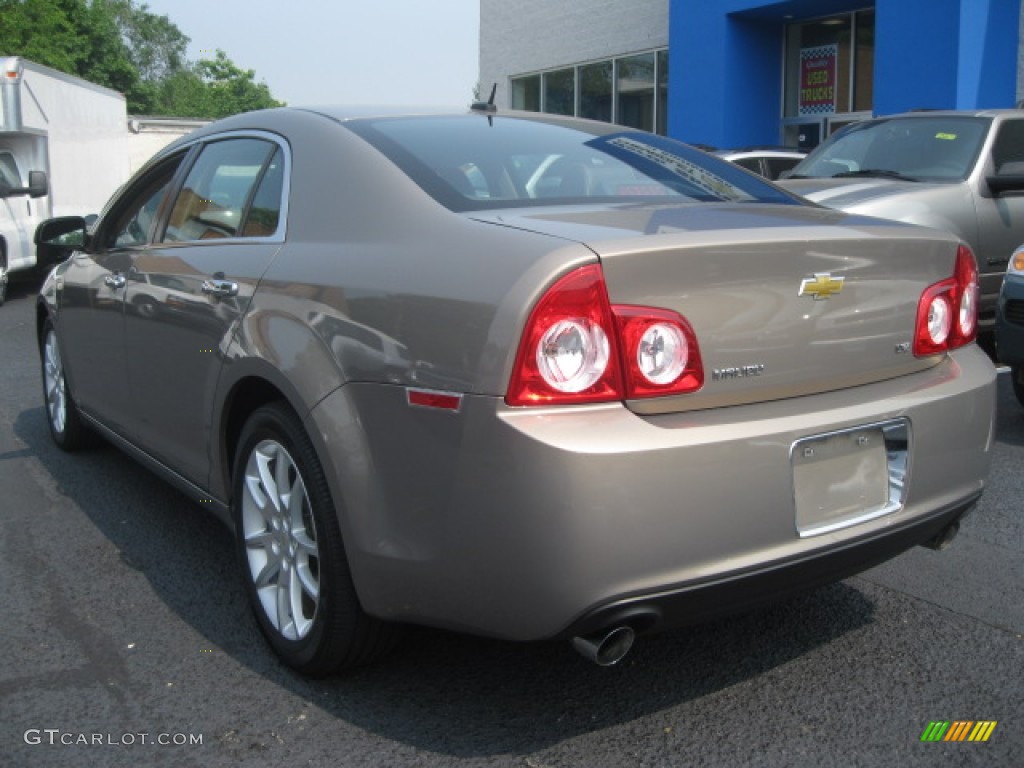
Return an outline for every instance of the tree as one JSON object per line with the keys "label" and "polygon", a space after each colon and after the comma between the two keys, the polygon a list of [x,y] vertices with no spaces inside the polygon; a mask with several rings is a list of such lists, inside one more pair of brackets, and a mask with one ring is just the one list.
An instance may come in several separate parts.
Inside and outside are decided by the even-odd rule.
{"label": "tree", "polygon": [[125,93],[128,111],[137,114],[161,114],[213,118],[254,109],[279,106],[265,83],[256,83],[254,71],[238,68],[223,51],[218,50],[215,58],[191,63],[185,58],[189,39],[168,17],[154,14],[134,0],[0,0],[0,54],[20,56]]}
{"label": "tree", "polygon": [[181,116],[217,118],[246,111],[281,106],[272,96],[266,83],[256,83],[254,70],[243,70],[233,63],[222,50],[218,49],[214,59],[201,59],[194,65],[167,78],[162,82],[158,103],[162,112]]}
{"label": "tree", "polygon": [[76,31],[67,14],[63,3],[58,0],[35,0],[28,2],[21,0],[0,0],[0,54],[22,56],[62,71],[74,73],[77,69],[80,52],[76,44]]}

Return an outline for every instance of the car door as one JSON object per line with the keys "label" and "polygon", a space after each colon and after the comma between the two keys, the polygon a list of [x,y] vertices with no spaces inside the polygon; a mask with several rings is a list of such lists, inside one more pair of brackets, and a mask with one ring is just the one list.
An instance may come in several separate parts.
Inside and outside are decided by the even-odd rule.
{"label": "car door", "polygon": [[89,250],[75,251],[62,275],[59,331],[62,353],[75,396],[81,409],[123,436],[132,436],[124,342],[124,300],[128,274],[134,259],[147,248],[156,226],[158,212],[184,155],[180,153],[164,161],[134,181],[115,198],[95,230]]}
{"label": "car door", "polygon": [[[8,198],[0,198],[0,236],[6,244],[6,249],[3,255],[6,259],[5,268],[12,270],[31,266],[33,254],[31,239],[38,221],[38,217],[34,210],[33,202],[27,195]],[[23,187],[24,183],[16,158],[11,152],[0,150],[0,182],[11,187]]]}
{"label": "car door", "polygon": [[[982,278],[982,293],[988,295],[997,294],[1011,254],[1018,246],[1024,243],[1024,195],[1014,192],[993,196],[985,189],[984,194],[976,195],[980,246],[976,255]],[[1024,162],[1024,119],[1009,118],[1002,121],[998,126],[988,167],[984,171],[984,175],[996,174],[1005,163]],[[979,184],[985,185],[983,177]]]}
{"label": "car door", "polygon": [[205,486],[210,465],[210,422],[217,380],[239,317],[245,310],[258,282],[279,249],[284,237],[287,150],[283,143],[268,135],[229,135],[200,145],[165,211],[160,232],[152,246],[134,255],[127,281],[125,304],[125,344],[133,427],[146,450],[194,484]]}

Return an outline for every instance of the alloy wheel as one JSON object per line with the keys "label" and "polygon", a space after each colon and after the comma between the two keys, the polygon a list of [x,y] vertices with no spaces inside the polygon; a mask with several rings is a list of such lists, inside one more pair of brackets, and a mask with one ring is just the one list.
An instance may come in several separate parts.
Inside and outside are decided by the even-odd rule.
{"label": "alloy wheel", "polygon": [[249,571],[262,608],[270,624],[285,638],[292,641],[304,639],[312,628],[320,600],[320,564],[315,525],[305,484],[296,464],[286,449],[277,440],[265,439],[253,448],[246,463],[241,511],[242,532]]}
{"label": "alloy wheel", "polygon": [[67,423],[67,409],[66,386],[63,364],[55,331],[50,329],[45,338],[43,357],[45,395],[48,417],[55,433],[64,434]]}

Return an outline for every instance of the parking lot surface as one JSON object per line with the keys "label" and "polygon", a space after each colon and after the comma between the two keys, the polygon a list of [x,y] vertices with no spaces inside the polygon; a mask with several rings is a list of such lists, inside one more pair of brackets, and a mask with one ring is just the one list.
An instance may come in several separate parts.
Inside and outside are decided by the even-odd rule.
{"label": "parking lot surface", "polygon": [[[521,645],[413,628],[393,656],[349,676],[318,681],[300,679],[278,663],[258,634],[237,575],[231,536],[217,521],[114,448],[102,446],[77,455],[64,454],[50,443],[42,403],[31,286],[15,283],[0,313],[0,615],[5,650],[0,657],[0,765],[18,768],[53,766],[528,766],[532,768],[651,766],[1020,766],[1024,745],[1024,413],[1004,376],[1000,376],[999,417],[989,489],[950,548],[939,553],[918,548],[864,574],[774,606],[698,627],[639,638],[635,650],[617,667],[603,670],[583,660],[561,642]],[[920,740],[932,721],[995,721],[986,743]]]}

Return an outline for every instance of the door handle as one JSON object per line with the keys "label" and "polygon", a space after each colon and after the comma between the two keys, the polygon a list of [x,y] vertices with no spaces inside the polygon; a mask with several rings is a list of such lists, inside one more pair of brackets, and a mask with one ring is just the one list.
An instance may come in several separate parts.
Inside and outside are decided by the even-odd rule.
{"label": "door handle", "polygon": [[108,286],[115,290],[124,287],[127,279],[122,275],[118,273],[113,274],[104,277],[104,283]]}
{"label": "door handle", "polygon": [[237,295],[239,289],[238,284],[232,281],[223,279],[208,279],[203,282],[201,286],[201,291],[205,294],[211,295],[218,298],[232,297]]}

